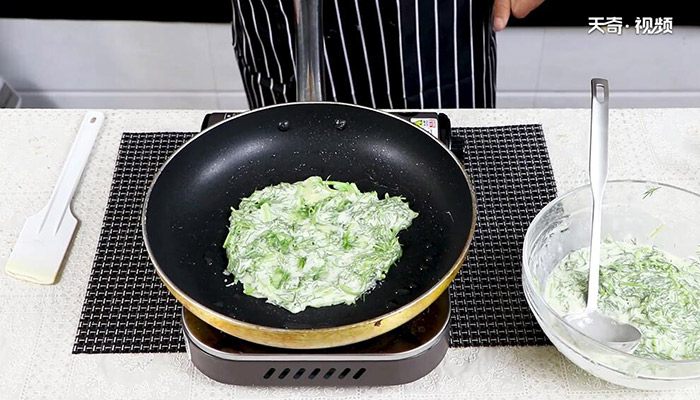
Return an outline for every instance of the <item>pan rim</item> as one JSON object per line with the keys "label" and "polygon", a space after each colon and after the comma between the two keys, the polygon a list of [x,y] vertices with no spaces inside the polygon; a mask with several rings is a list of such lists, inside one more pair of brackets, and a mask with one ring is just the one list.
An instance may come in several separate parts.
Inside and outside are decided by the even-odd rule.
{"label": "pan rim", "polygon": [[[349,103],[313,101],[276,104],[243,112],[228,119],[221,121],[197,134],[182,145],[166,160],[153,177],[143,201],[141,216],[142,235],[146,249],[160,279],[181,304],[196,315],[202,317],[202,313],[206,313],[205,322],[212,324],[212,318],[241,330],[262,332],[282,336],[297,335],[301,337],[336,333],[369,327],[376,327],[375,334],[354,340],[323,347],[332,347],[362,341],[388,331],[402,324],[399,317],[408,315],[411,319],[424,310],[432,301],[417,311],[415,308],[432,296],[434,301],[452,282],[465,261],[474,236],[477,216],[476,194],[471,180],[463,164],[443,142],[423,129],[408,121],[386,111]],[[416,298],[394,310],[366,320],[349,324],[319,328],[280,328],[246,322],[215,311],[195,300],[172,282],[164,272],[154,255],[148,238],[147,221],[148,204],[154,187],[161,174],[169,164],[182,150],[202,136],[219,126],[232,120],[277,107],[292,107],[311,104],[328,105],[342,107],[352,107],[384,115],[404,123],[433,140],[446,152],[461,171],[470,192],[473,216],[467,239],[457,259],[449,270],[438,282]],[[295,348],[319,348],[312,345]],[[392,321],[399,322],[394,326],[386,321]],[[249,338],[240,338],[253,341]]]}

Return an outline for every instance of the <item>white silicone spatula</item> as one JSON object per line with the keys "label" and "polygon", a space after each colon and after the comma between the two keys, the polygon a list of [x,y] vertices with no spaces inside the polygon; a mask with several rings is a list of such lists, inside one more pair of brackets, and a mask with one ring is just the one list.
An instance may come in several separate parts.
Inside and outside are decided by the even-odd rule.
{"label": "white silicone spatula", "polygon": [[69,152],[67,159],[48,203],[42,210],[27,219],[21,231],[18,239],[6,264],[6,272],[13,277],[40,284],[50,284],[54,283],[78,223],[69,206],[104,120],[104,114],[97,112],[88,112],[83,120],[76,138]]}

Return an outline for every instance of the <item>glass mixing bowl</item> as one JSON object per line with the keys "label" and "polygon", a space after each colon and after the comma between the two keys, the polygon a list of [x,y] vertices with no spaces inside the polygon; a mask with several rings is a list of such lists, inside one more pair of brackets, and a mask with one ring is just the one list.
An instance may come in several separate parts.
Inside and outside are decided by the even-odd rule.
{"label": "glass mixing bowl", "polygon": [[[542,209],[529,226],[524,240],[522,277],[524,292],[530,307],[542,329],[558,350],[579,367],[600,378],[619,385],[641,389],[659,389],[676,388],[682,385],[700,383],[700,360],[667,361],[645,358],[613,349],[579,331],[570,325],[547,304],[544,298],[545,283],[552,270],[570,252],[590,246],[590,231],[592,198],[588,184],[555,199]],[[666,184],[642,181],[609,181],[606,187],[603,203],[603,238],[610,237],[616,241],[636,238],[638,245],[652,245],[682,258],[695,256],[699,250],[700,240],[700,195]]]}

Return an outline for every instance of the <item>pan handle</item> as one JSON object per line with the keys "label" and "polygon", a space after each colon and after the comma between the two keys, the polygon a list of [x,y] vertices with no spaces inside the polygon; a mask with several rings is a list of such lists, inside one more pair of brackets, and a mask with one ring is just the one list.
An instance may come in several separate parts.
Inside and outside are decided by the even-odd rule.
{"label": "pan handle", "polygon": [[323,52],[322,29],[322,0],[294,0],[294,5],[296,21],[296,65],[297,101],[323,101],[323,94],[321,68],[321,57]]}

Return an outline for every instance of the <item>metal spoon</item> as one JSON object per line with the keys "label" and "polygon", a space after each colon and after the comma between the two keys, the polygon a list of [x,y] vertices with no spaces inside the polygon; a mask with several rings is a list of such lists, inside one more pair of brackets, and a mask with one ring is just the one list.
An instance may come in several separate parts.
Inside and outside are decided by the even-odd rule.
{"label": "metal spoon", "polygon": [[600,254],[602,211],[603,192],[606,184],[608,165],[608,80],[596,78],[591,80],[591,127],[589,169],[590,181],[593,196],[591,238],[589,269],[588,295],[586,308],[582,313],[568,314],[565,319],[585,334],[619,350],[630,352],[638,345],[641,339],[641,332],[635,327],[629,324],[621,323],[600,313],[597,306],[599,286]]}

